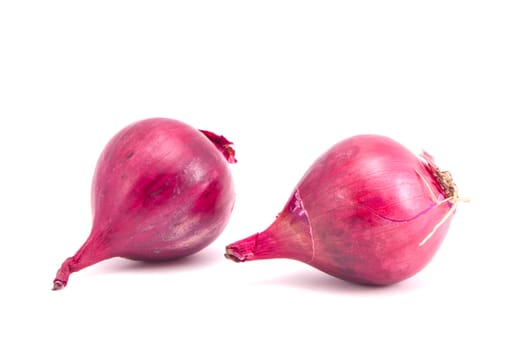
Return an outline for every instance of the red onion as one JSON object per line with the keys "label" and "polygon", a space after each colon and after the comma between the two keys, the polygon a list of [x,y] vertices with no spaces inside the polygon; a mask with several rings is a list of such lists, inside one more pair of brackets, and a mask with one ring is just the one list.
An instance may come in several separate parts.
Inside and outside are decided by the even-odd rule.
{"label": "red onion", "polygon": [[237,262],[277,258],[286,258],[298,260],[336,277],[356,283],[375,285],[389,285],[403,280],[415,274],[428,264],[444,239],[459,200],[457,190],[449,172],[440,171],[434,163],[432,157],[424,152],[421,159],[398,143],[386,137],[374,135],[362,135],[349,138],[335,145],[325,153],[311,166],[297,185],[282,211],[267,229],[227,246],[225,256]]}
{"label": "red onion", "polygon": [[133,123],[116,134],[105,147],[97,163],[92,184],[92,201],[93,223],[89,237],[75,255],[65,260],[55,277],[53,289],[60,289],[66,286],[70,274],[108,258],[117,257],[146,261],[159,261],[175,259],[192,254],[204,248],[217,238],[227,224],[234,205],[235,197],[233,181],[227,164],[236,162],[229,140],[208,131],[198,130],[180,121],[162,118],[152,118]]}

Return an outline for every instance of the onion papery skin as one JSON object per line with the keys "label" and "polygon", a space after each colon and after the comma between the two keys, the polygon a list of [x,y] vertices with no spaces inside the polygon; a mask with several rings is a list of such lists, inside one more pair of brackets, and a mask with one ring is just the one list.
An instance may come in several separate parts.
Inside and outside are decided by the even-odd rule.
{"label": "onion papery skin", "polygon": [[304,175],[294,190],[280,214],[266,230],[226,246],[226,257],[237,262],[277,258],[285,258],[299,260],[331,275],[350,282],[371,285],[391,285],[413,276],[429,263],[439,248],[449,228],[454,212],[453,203],[438,176],[440,172],[429,155],[419,158],[403,146],[390,138],[378,135],[358,135],[339,142],[317,159]]}
{"label": "onion papery skin", "polygon": [[194,128],[180,121],[167,118],[149,118],[134,123],[119,131],[106,145],[96,165],[92,185],[92,202],[93,224],[89,237],[75,255],[67,259],[58,271],[54,283],[54,289],[60,289],[66,286],[70,274],[100,261],[114,257],[145,261],[163,261],[176,259],[196,253],[212,243],[226,227],[235,203],[234,185],[228,164],[236,162],[231,144],[228,140],[211,132]]}

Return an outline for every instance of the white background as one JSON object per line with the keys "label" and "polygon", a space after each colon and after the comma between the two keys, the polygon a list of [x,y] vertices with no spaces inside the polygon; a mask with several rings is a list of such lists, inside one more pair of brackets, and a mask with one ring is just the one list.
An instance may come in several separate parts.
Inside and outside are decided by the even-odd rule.
{"label": "white background", "polygon": [[[287,348],[358,349],[379,348],[423,349],[480,348],[526,349],[527,308],[526,209],[526,127],[521,124],[528,114],[528,12],[524,1],[279,1],[122,1],[5,1],[0,3],[0,62],[1,248],[0,349],[44,348],[253,349]],[[280,260],[235,264],[222,258],[224,245],[266,228],[283,205],[297,181],[314,159],[338,140],[360,133],[385,134],[418,152],[423,148],[435,156],[439,165],[452,171],[461,193],[473,201],[459,207],[445,242],[431,264],[411,279],[389,288],[364,288],[338,280],[296,261]],[[72,274],[68,288],[57,293],[50,290],[56,270],[85,241],[91,225],[90,186],[96,159],[110,137],[130,122],[154,116],[171,117],[224,135],[235,142],[239,163],[231,167],[236,182],[237,202],[227,230],[204,251],[178,262],[153,267],[116,258]]]}

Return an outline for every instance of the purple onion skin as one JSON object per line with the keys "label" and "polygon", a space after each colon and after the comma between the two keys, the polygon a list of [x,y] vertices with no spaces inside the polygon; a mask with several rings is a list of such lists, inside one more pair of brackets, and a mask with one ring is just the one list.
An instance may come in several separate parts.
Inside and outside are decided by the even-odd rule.
{"label": "purple onion skin", "polygon": [[66,286],[70,274],[103,260],[116,257],[145,261],[163,261],[176,259],[196,253],[212,243],[221,233],[228,223],[235,201],[234,183],[227,164],[236,162],[231,143],[223,137],[207,131],[199,130],[177,120],[162,118],[152,118],[139,121],[124,128],[109,141],[98,160],[92,182],[92,201],[93,223],[89,237],[75,255],[67,259],[58,271],[54,283],[54,289],[60,289]]}
{"label": "purple onion skin", "polygon": [[[425,153],[425,159],[420,159],[397,142],[386,137],[375,135],[359,135],[345,140],[335,145],[314,162],[297,185],[282,211],[275,220],[266,230],[226,246],[226,257],[237,262],[266,259],[285,258],[298,260],[336,277],[351,282],[370,285],[391,285],[413,276],[429,263],[439,248],[447,232],[454,213],[453,206],[457,198],[455,187],[447,188],[438,177],[443,175],[434,164],[432,158]],[[427,238],[431,232],[435,233]]]}

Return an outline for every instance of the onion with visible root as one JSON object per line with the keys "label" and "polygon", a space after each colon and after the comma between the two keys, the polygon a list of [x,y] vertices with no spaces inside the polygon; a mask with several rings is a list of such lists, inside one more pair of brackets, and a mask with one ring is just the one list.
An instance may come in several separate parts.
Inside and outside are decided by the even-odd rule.
{"label": "onion with visible root", "polygon": [[236,262],[277,258],[286,258],[298,260],[341,279],[362,284],[377,285],[389,285],[413,276],[428,264],[440,246],[447,232],[459,201],[458,192],[449,172],[440,171],[429,154],[425,153],[418,157],[392,139],[377,135],[359,135],[339,142],[316,160],[297,185],[282,211],[267,229],[227,246],[225,256]]}
{"label": "onion with visible root", "polygon": [[152,118],[139,121],[128,126],[115,135],[106,146],[97,162],[92,185],[92,200],[93,224],[89,237],[75,255],[66,259],[58,271],[53,284],[54,291],[65,287],[71,274],[103,260],[115,257],[146,261],[160,261],[176,259],[198,252],[216,239],[227,225],[235,200],[234,186],[228,163],[236,162],[231,144],[227,139],[208,131],[196,129],[180,121],[164,118]]}

